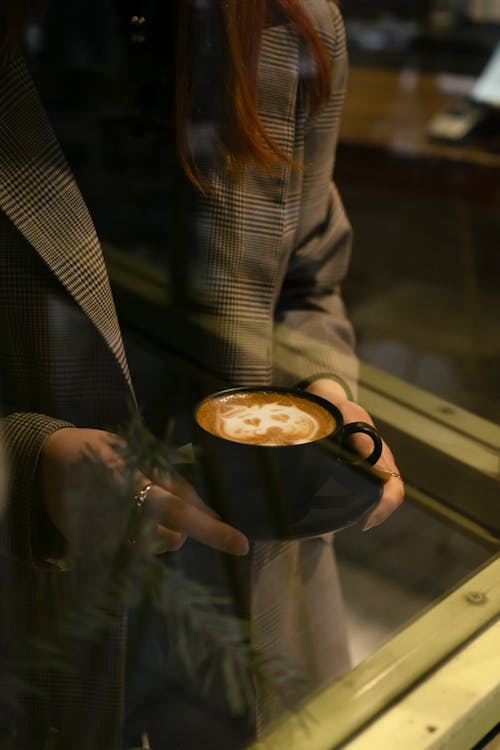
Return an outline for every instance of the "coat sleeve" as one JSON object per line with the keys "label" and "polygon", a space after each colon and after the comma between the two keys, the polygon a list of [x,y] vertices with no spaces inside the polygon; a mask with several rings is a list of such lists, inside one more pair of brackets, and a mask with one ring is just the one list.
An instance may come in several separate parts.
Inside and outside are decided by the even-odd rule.
{"label": "coat sleeve", "polygon": [[323,373],[331,373],[348,386],[352,393],[356,393],[358,363],[354,351],[354,333],[346,313],[341,294],[341,283],[348,269],[351,247],[351,228],[333,178],[338,132],[347,76],[347,58],[343,22],[337,6],[328,1],[314,19],[331,57],[332,63],[333,89],[331,99],[319,114],[298,116],[296,130],[296,156],[305,166],[297,176],[300,205],[292,248],[275,311],[274,351],[275,381],[290,384]]}
{"label": "coat sleeve", "polygon": [[5,475],[5,507],[1,525],[1,547],[3,552],[28,562],[36,563],[37,559],[34,542],[35,528],[32,515],[37,512],[36,491],[36,476],[39,457],[45,440],[55,431],[64,427],[73,427],[71,423],[40,414],[20,412],[10,414],[0,419],[0,437],[4,455]]}

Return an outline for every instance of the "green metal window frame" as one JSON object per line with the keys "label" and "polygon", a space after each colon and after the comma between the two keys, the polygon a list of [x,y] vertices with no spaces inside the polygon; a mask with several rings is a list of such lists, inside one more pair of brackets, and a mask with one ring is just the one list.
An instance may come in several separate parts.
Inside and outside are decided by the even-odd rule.
{"label": "green metal window frame", "polygon": [[496,725],[500,717],[500,556],[497,555],[489,564],[428,610],[340,680],[312,698],[252,746],[250,750],[380,750],[397,746],[409,750],[470,750]]}
{"label": "green metal window frame", "polygon": [[364,362],[361,367],[360,401],[370,413],[397,457],[399,467],[405,478],[408,499],[439,517],[446,523],[456,527],[494,550],[500,547],[500,426],[488,421]]}

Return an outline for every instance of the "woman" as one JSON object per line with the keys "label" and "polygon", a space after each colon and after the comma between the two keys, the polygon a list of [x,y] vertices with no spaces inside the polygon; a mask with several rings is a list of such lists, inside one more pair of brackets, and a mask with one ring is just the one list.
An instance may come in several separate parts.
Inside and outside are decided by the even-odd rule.
{"label": "woman", "polygon": [[[143,15],[131,11],[125,19],[132,44],[141,48],[124,56],[133,77],[118,73],[135,87],[124,99],[133,99],[134,118],[175,123],[179,161],[197,192],[195,234],[184,273],[186,294],[180,294],[179,308],[202,333],[194,357],[220,381],[240,385],[301,384],[339,406],[347,421],[370,419],[355,401],[356,367],[351,328],[344,313],[339,286],[347,270],[351,231],[331,178],[346,74],[344,34],[339,11],[332,0],[234,0],[222,3],[178,3],[175,114],[171,79],[157,81],[150,95],[148,72],[161,70],[161,45],[147,39],[167,28],[164,4],[152,3]],[[120,485],[123,461],[114,433],[136,407],[100,245],[88,210],[65,157],[75,143],[59,143],[16,45],[27,18],[16,2],[4,3],[4,61],[0,78],[1,304],[4,331],[3,436],[10,455],[12,485],[2,544],[8,560],[23,561],[8,574],[32,593],[56,589],[64,573],[46,563],[56,557],[46,516],[67,541],[67,549],[80,548],[85,518],[78,524],[71,506],[75,460],[89,448]],[[348,659],[331,538],[317,538],[295,543],[258,543],[250,550],[250,608],[258,646],[266,654],[306,663],[308,684],[318,688],[345,671]],[[65,747],[77,737],[83,747],[119,747],[123,707],[124,627],[104,632],[76,653],[80,679],[53,679],[35,719],[30,715],[28,726],[40,748],[40,733]],[[189,485],[142,472],[133,478],[145,520],[152,528],[148,542],[153,552],[187,550],[186,537],[215,550],[246,556],[248,540],[209,513]],[[378,464],[385,479],[383,498],[362,524],[365,529],[383,521],[402,502],[403,486],[387,445]],[[106,538],[112,527],[124,528],[123,509],[104,496],[91,520],[100,525],[93,538]],[[86,188],[86,159],[82,160],[78,182]],[[103,224],[101,199],[90,212]],[[12,731],[21,732],[18,716]],[[62,115],[56,106],[51,121]],[[362,438],[355,448],[364,452]]]}

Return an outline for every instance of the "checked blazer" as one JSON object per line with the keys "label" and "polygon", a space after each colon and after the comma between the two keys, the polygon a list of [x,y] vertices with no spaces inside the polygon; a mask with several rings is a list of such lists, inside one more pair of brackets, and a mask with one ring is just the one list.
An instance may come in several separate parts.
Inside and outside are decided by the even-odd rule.
{"label": "checked blazer", "polygon": [[[59,599],[67,584],[67,574],[43,563],[39,554],[41,519],[36,507],[34,485],[39,452],[48,435],[63,425],[114,429],[129,416],[134,400],[121,337],[100,247],[90,218],[21,58],[14,58],[2,67],[0,77],[0,296],[2,437],[8,457],[10,480],[9,505],[1,527],[2,618],[14,632],[7,655],[21,664],[28,639],[40,637],[39,622],[51,618],[51,602]],[[87,738],[80,747],[114,748],[118,742],[119,718],[122,714],[125,632],[121,623],[111,632],[100,634],[90,646],[75,641],[67,653],[75,673],[59,674],[57,680],[48,672],[23,675],[32,690],[26,703],[30,706],[30,718],[16,717],[8,724],[15,736],[28,724],[34,747],[45,747],[43,740],[57,730],[63,748],[70,736]],[[43,698],[38,700],[36,691],[42,691]]]}
{"label": "checked blazer", "polygon": [[[270,135],[287,154],[305,165],[302,171],[283,165],[270,176],[248,166],[236,182],[220,165],[210,170],[211,192],[201,199],[196,223],[197,239],[189,258],[194,318],[205,334],[198,357],[224,382],[244,385],[291,384],[322,371],[337,374],[354,389],[357,373],[352,331],[341,300],[340,284],[348,268],[351,231],[332,178],[347,66],[344,32],[340,14],[333,0],[303,0],[330,53],[333,67],[333,96],[321,113],[310,117],[302,97],[302,79],[307,74],[308,58],[294,30],[282,24],[265,31],[261,53],[258,94],[260,115]],[[24,591],[40,602],[40,591],[52,591],[64,573],[44,568],[37,557],[38,529],[34,485],[38,456],[48,434],[64,425],[115,429],[135,408],[134,396],[101,248],[87,209],[21,57],[13,57],[0,69],[0,322],[2,333],[2,437],[9,457],[11,489],[9,507],[2,524],[2,556],[22,566]],[[318,538],[296,543],[259,543],[252,556],[252,615],[259,644],[266,653],[282,652],[287,658],[307,664],[309,684],[317,688],[337,676],[348,663],[334,555],[329,539]],[[92,665],[75,680],[50,688],[59,712],[50,720],[63,737],[84,737],[91,716],[94,733],[91,747],[118,748],[118,728],[122,713],[125,628],[103,635],[88,655],[78,654],[78,663]],[[64,712],[72,718],[64,727]]]}

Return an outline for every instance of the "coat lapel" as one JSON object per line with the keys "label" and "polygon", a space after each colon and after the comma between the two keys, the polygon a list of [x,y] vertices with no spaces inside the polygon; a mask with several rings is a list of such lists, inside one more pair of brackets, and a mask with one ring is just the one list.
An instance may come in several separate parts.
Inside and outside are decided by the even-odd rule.
{"label": "coat lapel", "polygon": [[89,213],[42,105],[30,76],[21,57],[16,55],[0,68],[0,207],[40,255],[93,323],[116,357],[127,381],[131,384],[118,322],[101,248]]}

